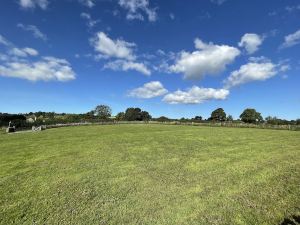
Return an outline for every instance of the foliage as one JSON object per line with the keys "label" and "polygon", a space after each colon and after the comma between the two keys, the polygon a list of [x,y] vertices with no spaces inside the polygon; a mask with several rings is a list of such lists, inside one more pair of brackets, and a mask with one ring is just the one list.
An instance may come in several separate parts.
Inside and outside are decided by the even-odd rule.
{"label": "foliage", "polygon": [[250,123],[261,122],[263,119],[260,113],[255,110],[256,109],[247,108],[247,110],[246,108],[240,116],[240,118],[243,122],[247,123]]}
{"label": "foliage", "polygon": [[191,120],[196,121],[202,121],[203,117],[202,119],[202,116],[196,116]]}
{"label": "foliage", "polygon": [[139,108],[127,108],[125,112],[125,120],[128,121],[147,121],[151,119],[151,115],[146,111],[143,111]]}
{"label": "foliage", "polygon": [[4,113],[0,113],[0,126],[8,126],[9,122],[11,121],[13,126],[18,126],[23,123],[26,123],[26,117],[24,115],[18,114],[12,114]]}
{"label": "foliage", "polygon": [[125,120],[125,113],[123,112],[121,112],[116,115],[116,120],[121,121]]}
{"label": "foliage", "polygon": [[228,115],[226,119],[226,121],[232,122],[233,121],[233,117],[230,115]]}
{"label": "foliage", "polygon": [[111,115],[112,111],[110,107],[106,105],[99,105],[91,112],[93,112],[95,116],[97,116],[101,119],[108,119]]}
{"label": "foliage", "polygon": [[210,119],[214,121],[225,121],[226,119],[226,114],[224,110],[222,109],[224,108],[219,108],[215,110],[211,113],[211,117]]}
{"label": "foliage", "polygon": [[161,122],[167,122],[171,120],[167,117],[163,116],[162,116],[158,118],[157,117],[156,121]]}

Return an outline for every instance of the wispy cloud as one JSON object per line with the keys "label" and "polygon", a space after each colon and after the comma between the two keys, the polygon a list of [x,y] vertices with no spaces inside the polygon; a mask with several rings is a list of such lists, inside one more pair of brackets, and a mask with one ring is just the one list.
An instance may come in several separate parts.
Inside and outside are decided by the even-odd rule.
{"label": "wispy cloud", "polygon": [[34,25],[25,25],[21,23],[17,24],[17,27],[21,28],[22,30],[30,32],[35,38],[40,39],[44,41],[47,41],[48,38],[47,38],[46,34],[42,33],[39,28]]}

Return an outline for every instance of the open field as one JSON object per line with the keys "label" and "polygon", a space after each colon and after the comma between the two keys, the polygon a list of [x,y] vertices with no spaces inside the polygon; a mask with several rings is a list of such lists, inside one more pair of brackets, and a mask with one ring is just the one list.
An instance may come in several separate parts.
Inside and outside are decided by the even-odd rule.
{"label": "open field", "polygon": [[0,223],[4,225],[11,224],[243,224],[273,225],[281,223],[285,218],[300,215],[300,132],[291,131],[238,128],[153,125],[116,125],[114,126],[98,126],[70,127],[47,130],[43,132],[6,135],[0,133]]}

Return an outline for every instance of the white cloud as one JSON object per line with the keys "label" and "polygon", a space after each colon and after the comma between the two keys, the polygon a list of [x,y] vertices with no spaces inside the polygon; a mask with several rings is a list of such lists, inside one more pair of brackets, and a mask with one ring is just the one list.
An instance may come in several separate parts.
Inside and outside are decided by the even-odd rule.
{"label": "white cloud", "polygon": [[149,70],[145,64],[131,61],[121,60],[117,60],[115,61],[109,62],[103,66],[105,67],[103,68],[108,68],[116,71],[120,70],[124,71],[133,70],[137,71],[143,74],[148,76],[151,75],[151,71]]}
{"label": "white cloud", "polygon": [[219,5],[223,4],[226,0],[209,0],[213,3]]}
{"label": "white cloud", "polygon": [[111,39],[103,32],[99,32],[95,35],[97,36],[91,40],[92,45],[94,46],[95,50],[101,54],[105,57],[109,58],[112,57],[130,60],[134,60],[135,56],[133,52],[133,47],[137,46],[133,43],[130,43],[120,39],[115,40]]}
{"label": "white cloud", "polygon": [[88,7],[91,8],[95,6],[94,0],[79,0],[79,2]]}
{"label": "white cloud", "polygon": [[1,34],[0,37],[0,44],[7,46],[10,45],[9,41],[7,41]]}
{"label": "white cloud", "polygon": [[248,54],[252,54],[258,50],[260,45],[261,45],[263,41],[263,37],[260,36],[256,34],[252,33],[247,33],[240,39],[242,40],[238,43],[239,47],[244,47],[246,50]]}
{"label": "white cloud", "polygon": [[10,49],[9,52],[12,55],[19,57],[35,56],[37,56],[39,54],[38,51],[32,48],[28,48],[28,47],[22,49],[14,47],[15,48]]}
{"label": "white cloud", "polygon": [[129,20],[133,20],[136,19],[140,20],[144,20],[144,16],[140,13],[143,12],[147,15],[149,21],[153,22],[157,20],[157,15],[156,10],[149,7],[149,0],[119,0],[119,5],[128,11],[127,14],[126,18]]}
{"label": "white cloud", "polygon": [[0,43],[4,44],[6,48],[7,54],[0,54],[0,76],[26,79],[32,81],[44,80],[45,81],[55,80],[60,81],[66,81],[75,79],[75,74],[72,69],[70,63],[64,59],[61,59],[53,57],[42,57],[41,59],[31,58],[34,56],[38,56],[38,51],[32,48],[27,47],[25,48],[19,48],[5,39],[4,37],[0,35]]}
{"label": "white cloud", "polygon": [[268,79],[274,76],[280,72],[278,71],[285,71],[289,68],[288,67],[278,64],[274,64],[271,62],[264,61],[260,62],[250,62],[247,64],[241,66],[239,70],[233,71],[228,78],[224,81],[225,85],[225,88],[231,88],[231,87],[254,81],[263,81]]}
{"label": "white cloud", "polygon": [[195,39],[195,48],[199,50],[192,52],[188,52],[182,51],[179,57],[176,61],[174,65],[170,66],[169,71],[179,73],[184,73],[184,78],[189,79],[200,79],[209,74],[210,75],[217,74],[225,70],[227,65],[233,62],[236,57],[241,53],[237,48],[226,45],[216,45],[212,43],[205,43],[199,39]]}
{"label": "white cloud", "polygon": [[28,31],[32,33],[35,38],[40,39],[44,41],[48,40],[47,39],[47,36],[39,30],[36,26],[32,25],[25,25],[20,23],[16,26],[26,31]]}
{"label": "white cloud", "polygon": [[172,93],[167,94],[163,99],[163,101],[168,103],[171,104],[199,104],[209,100],[225,100],[229,94],[229,90],[223,89],[204,88],[202,87],[194,86],[186,91],[184,91],[178,90]]}
{"label": "white cloud", "polygon": [[286,37],[285,35],[285,40],[283,44],[282,43],[281,48],[284,48],[291,47],[300,43],[300,30],[296,31],[295,33],[287,35]]}
{"label": "white cloud", "polygon": [[80,14],[81,18],[85,19],[87,22],[87,26],[90,28],[94,27],[96,24],[100,22],[100,20],[93,20],[90,14],[86,13],[82,13]]}
{"label": "white cloud", "polygon": [[36,7],[39,7],[44,10],[46,9],[49,3],[48,0],[19,0],[19,4],[22,8],[26,8],[27,9],[32,8],[32,9]]}
{"label": "white cloud", "polygon": [[141,87],[131,90],[128,95],[130,97],[142,98],[147,99],[156,97],[161,96],[167,93],[168,92],[159,81],[151,81],[153,82],[146,83]]}
{"label": "white cloud", "polygon": [[19,78],[26,79],[32,81],[36,81],[40,80],[47,81],[53,80],[62,81],[67,81],[75,79],[75,74],[70,66],[69,62],[65,60],[52,57],[45,57],[41,60],[36,62],[20,61],[13,61],[7,62],[3,65],[0,65],[0,76]]}

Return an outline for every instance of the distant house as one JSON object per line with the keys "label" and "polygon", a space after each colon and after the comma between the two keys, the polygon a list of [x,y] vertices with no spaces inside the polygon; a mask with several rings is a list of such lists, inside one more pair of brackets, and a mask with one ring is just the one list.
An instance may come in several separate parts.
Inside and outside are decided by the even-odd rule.
{"label": "distant house", "polygon": [[31,116],[30,116],[26,118],[26,122],[30,123],[34,123],[36,121],[36,117],[37,116],[33,115]]}

